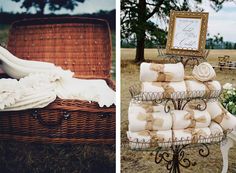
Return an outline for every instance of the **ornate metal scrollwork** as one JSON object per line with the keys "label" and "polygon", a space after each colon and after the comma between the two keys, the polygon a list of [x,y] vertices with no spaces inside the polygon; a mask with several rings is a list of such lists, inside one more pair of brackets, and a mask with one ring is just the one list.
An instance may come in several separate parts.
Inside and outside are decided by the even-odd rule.
{"label": "ornate metal scrollwork", "polygon": [[[166,166],[167,170],[171,173],[180,173],[180,167],[187,168],[188,168],[191,166],[196,166],[196,162],[194,161],[190,161],[190,159],[186,158],[187,156],[185,153],[184,149],[190,145],[192,144],[185,144],[187,145],[183,145],[171,146],[171,150],[170,152],[166,151],[161,151],[160,149],[156,151],[155,159],[155,163],[158,164],[164,161],[167,163]],[[210,153],[207,144],[199,144],[199,155],[203,157],[207,157],[209,154]]]}
{"label": "ornate metal scrollwork", "polygon": [[191,103],[192,101],[196,101],[195,104],[189,105],[191,107],[192,105],[193,109],[196,109],[202,111],[206,109],[207,107],[207,103],[205,99],[203,98],[198,98],[194,99],[177,99],[179,100],[170,99],[166,100],[166,102],[164,104],[164,110],[167,114],[171,109],[171,104],[172,106],[175,110],[183,110],[186,106],[186,105]]}

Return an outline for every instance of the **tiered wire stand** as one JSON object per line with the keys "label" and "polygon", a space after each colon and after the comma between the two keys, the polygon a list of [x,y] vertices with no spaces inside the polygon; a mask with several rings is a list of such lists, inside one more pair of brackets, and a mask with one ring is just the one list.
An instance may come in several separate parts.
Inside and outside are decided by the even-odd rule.
{"label": "tiered wire stand", "polygon": [[[197,165],[195,161],[191,161],[187,156],[186,151],[189,149],[196,149],[201,157],[205,157],[209,156],[210,152],[209,146],[214,144],[218,145],[226,140],[227,136],[232,130],[226,130],[222,133],[216,134],[210,136],[206,138],[201,136],[197,138],[188,139],[188,138],[178,140],[176,139],[171,139],[167,142],[153,141],[129,141],[126,137],[122,138],[122,147],[130,149],[134,151],[155,151],[155,163],[159,165],[162,161],[166,163],[166,169],[171,173],[180,173],[180,167],[186,168]],[[137,84],[130,87],[130,91],[132,98],[132,102],[138,103],[145,102],[151,102],[155,104],[160,104],[164,105],[165,112],[169,112],[171,109],[182,110],[188,105],[191,108],[203,111],[207,108],[207,102],[217,100],[222,91],[211,91],[207,93],[204,91],[178,92],[170,94],[160,93],[141,92],[141,85]]]}

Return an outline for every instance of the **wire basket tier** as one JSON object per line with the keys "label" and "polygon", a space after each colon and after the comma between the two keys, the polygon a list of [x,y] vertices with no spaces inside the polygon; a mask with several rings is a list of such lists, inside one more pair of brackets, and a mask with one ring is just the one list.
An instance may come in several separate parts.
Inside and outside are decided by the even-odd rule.
{"label": "wire basket tier", "polygon": [[139,139],[131,140],[125,137],[122,137],[122,146],[123,148],[132,150],[137,151],[149,151],[164,150],[168,150],[174,147],[179,146],[187,146],[184,148],[191,148],[196,147],[202,144],[218,144],[226,140],[228,134],[232,132],[232,129],[228,129],[228,130],[223,131],[223,133],[211,134],[210,136],[206,137],[201,136],[197,137],[189,138],[183,138],[179,139],[175,138],[167,140],[152,140],[152,139],[148,141],[144,139],[142,140]]}
{"label": "wire basket tier", "polygon": [[140,84],[136,84],[131,86],[129,89],[129,91],[131,95],[133,101],[152,101],[156,102],[168,100],[189,100],[196,99],[213,100],[217,100],[220,95],[222,91],[223,90],[196,90],[192,91],[174,92],[170,93],[162,92],[143,92],[141,82]]}

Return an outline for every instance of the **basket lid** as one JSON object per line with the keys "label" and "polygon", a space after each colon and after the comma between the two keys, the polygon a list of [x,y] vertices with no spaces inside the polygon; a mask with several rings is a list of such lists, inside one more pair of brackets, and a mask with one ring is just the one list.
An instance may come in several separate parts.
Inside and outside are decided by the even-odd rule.
{"label": "basket lid", "polygon": [[88,18],[72,17],[55,17],[53,18],[42,18],[21,20],[12,24],[9,34],[8,45],[8,50],[18,57],[24,59],[31,60],[35,60],[55,63],[57,65],[75,72],[75,77],[82,78],[110,78],[111,58],[111,36],[109,26],[105,20]]}

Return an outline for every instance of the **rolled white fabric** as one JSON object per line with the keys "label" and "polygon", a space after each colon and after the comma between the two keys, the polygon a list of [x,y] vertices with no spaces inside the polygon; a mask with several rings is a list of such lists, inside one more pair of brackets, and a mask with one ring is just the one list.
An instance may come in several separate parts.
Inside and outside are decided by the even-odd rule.
{"label": "rolled white fabric", "polygon": [[211,122],[211,117],[209,113],[207,112],[209,111],[203,110],[205,111],[196,110],[188,109],[187,111],[191,114],[189,115],[193,115],[193,122],[192,122],[195,128],[204,128],[209,126]]}
{"label": "rolled white fabric", "polygon": [[177,81],[183,81],[184,77],[184,68],[182,63],[172,64],[162,64],[146,63],[142,63],[140,67],[140,81],[145,82],[152,82]]}
{"label": "rolled white fabric", "polygon": [[178,145],[182,144],[186,144],[191,143],[192,136],[191,132],[186,130],[187,129],[181,129],[179,130],[173,130],[173,144],[177,145],[180,144]]}
{"label": "rolled white fabric", "polygon": [[161,105],[153,105],[153,103],[151,102],[142,102],[136,103],[131,100],[130,105],[129,103],[128,114],[133,115],[144,114],[156,112],[164,112],[164,106],[160,104]]}
{"label": "rolled white fabric", "polygon": [[127,137],[129,141],[129,145],[131,149],[145,149],[150,147],[151,139],[152,138],[148,135],[141,135],[137,132],[133,132],[127,131]]}
{"label": "rolled white fabric", "polygon": [[131,149],[145,149],[151,147],[155,147],[159,146],[166,147],[170,146],[172,141],[172,131],[170,130],[166,131],[148,131],[132,132],[128,131],[127,134],[127,136],[129,140],[129,145]]}
{"label": "rolled white fabric", "polygon": [[158,105],[152,106],[154,105],[150,102],[151,103],[146,102],[136,103],[131,101],[128,109],[129,129],[131,131],[135,132],[145,130],[167,130],[171,129],[172,125],[172,120],[170,114],[164,112],[164,106],[162,105]]}
{"label": "rolled white fabric", "polygon": [[208,62],[204,62],[196,66],[194,66],[194,68],[192,72],[193,77],[198,80],[202,82],[213,80],[216,76],[216,75],[215,71],[211,65],[212,64],[206,63]]}
{"label": "rolled white fabric", "polygon": [[211,134],[214,135],[223,135],[223,130],[221,126],[217,123],[212,121],[209,127],[211,131]]}
{"label": "rolled white fabric", "polygon": [[30,66],[23,66],[22,64],[20,65],[13,62],[12,62],[1,54],[0,55],[0,59],[2,62],[1,67],[3,71],[11,77],[15,79],[18,79],[23,78],[29,75],[29,74],[36,73],[53,73],[58,74],[62,76],[72,76],[75,74],[68,70],[64,70],[60,67],[55,67],[57,66],[50,68],[34,68]]}
{"label": "rolled white fabric", "polygon": [[137,114],[129,112],[128,116],[129,124],[129,131],[135,132],[147,130],[153,130],[157,131],[164,130],[171,130],[172,124],[172,118],[170,114],[169,113],[161,112],[148,113],[144,114],[141,113]]}
{"label": "rolled white fabric", "polygon": [[191,110],[172,110],[171,113],[173,121],[173,127],[172,127],[174,130],[190,128],[202,128],[207,127],[209,126],[211,121],[211,117],[207,111]]}
{"label": "rolled white fabric", "polygon": [[6,49],[1,46],[0,47],[0,53],[3,57],[7,58],[10,61],[15,64],[17,64],[21,66],[27,67],[36,68],[51,69],[55,67],[55,65],[53,63],[37,61],[29,60],[25,60],[18,58],[11,53]]}
{"label": "rolled white fabric", "polygon": [[218,124],[212,121],[209,127],[211,131],[211,141],[218,142],[222,140],[223,136],[223,131],[222,127]]}
{"label": "rolled white fabric", "polygon": [[146,92],[153,93],[151,92],[160,93],[164,93],[164,91],[165,91],[161,82],[143,82],[142,85],[142,92]]}
{"label": "rolled white fabric", "polygon": [[[168,83],[166,88],[165,90],[165,94],[171,98],[175,99],[186,98],[186,86],[184,81],[180,81],[182,82],[172,82]],[[171,92],[172,90],[173,92],[173,93]]]}
{"label": "rolled white fabric", "polygon": [[230,113],[217,101],[213,102],[208,102],[207,105],[207,111],[210,113],[212,120],[219,124],[223,129],[224,130],[236,130],[236,117],[234,116]]}
{"label": "rolled white fabric", "polygon": [[182,82],[143,82],[142,85],[142,92],[146,93],[150,93],[150,100],[152,96],[151,93],[158,93],[156,96],[161,98],[154,98],[156,99],[160,99],[164,96],[170,98],[175,98],[173,99],[181,98],[185,98],[186,96],[186,86],[184,81],[180,81]]}
{"label": "rolled white fabric", "polygon": [[188,128],[191,124],[192,120],[192,115],[190,115],[190,113],[188,111],[184,110],[172,110],[170,113],[172,117],[173,123],[172,129],[175,130]]}
{"label": "rolled white fabric", "polygon": [[226,113],[222,108],[222,107],[218,101],[213,101],[215,102],[211,101],[213,102],[207,102],[207,106],[206,110],[208,111],[211,116],[211,119],[216,122],[219,123],[221,122],[221,116],[223,119],[224,114]]}
{"label": "rolled white fabric", "polygon": [[218,97],[220,95],[222,88],[222,87],[219,81],[214,81],[216,80],[212,81],[204,82],[204,83],[208,89],[209,96],[212,97]]}
{"label": "rolled white fabric", "polygon": [[210,137],[211,133],[210,129],[207,127],[205,128],[192,128],[177,130],[173,130],[173,143],[176,145],[192,143],[204,143],[209,142],[208,139]]}
{"label": "rolled white fabric", "polygon": [[194,80],[186,80],[185,79],[186,89],[189,95],[189,97],[202,97],[208,92],[206,92],[208,88],[206,86],[204,83]]}

